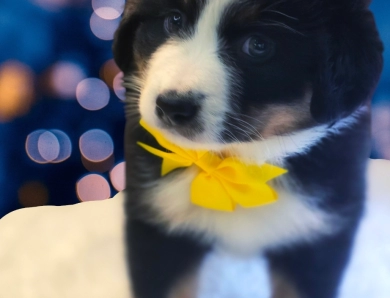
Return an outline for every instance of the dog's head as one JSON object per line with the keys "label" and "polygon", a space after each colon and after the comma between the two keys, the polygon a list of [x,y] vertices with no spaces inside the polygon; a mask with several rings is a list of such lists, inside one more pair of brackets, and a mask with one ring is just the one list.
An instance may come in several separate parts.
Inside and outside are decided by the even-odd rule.
{"label": "dog's head", "polygon": [[141,116],[151,125],[160,128],[170,140],[185,146],[212,149],[226,144],[248,142],[291,133],[323,124],[331,124],[349,115],[360,106],[368,102],[377,83],[382,67],[382,47],[367,0],[128,0],[122,21],[115,37],[114,48],[115,60],[125,74],[125,84],[130,94],[136,92],[136,100]]}

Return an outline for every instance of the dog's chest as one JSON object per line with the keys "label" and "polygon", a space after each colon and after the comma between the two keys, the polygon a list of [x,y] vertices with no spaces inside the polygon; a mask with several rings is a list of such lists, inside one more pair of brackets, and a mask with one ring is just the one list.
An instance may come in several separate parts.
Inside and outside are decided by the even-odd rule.
{"label": "dog's chest", "polygon": [[[207,242],[234,252],[247,254],[259,252],[263,249],[283,245],[288,245],[300,241],[310,241],[321,235],[330,233],[335,222],[334,217],[311,204],[312,199],[293,193],[281,188],[276,188],[278,195],[278,202],[256,208],[247,209],[239,208],[231,213],[205,209],[192,204],[190,198],[190,189],[192,181],[198,173],[197,168],[193,167],[177,173],[173,173],[160,180],[158,184],[146,191],[144,198],[156,216],[153,220],[167,229],[171,233],[186,232],[194,235]],[[207,189],[204,194],[207,195]]]}

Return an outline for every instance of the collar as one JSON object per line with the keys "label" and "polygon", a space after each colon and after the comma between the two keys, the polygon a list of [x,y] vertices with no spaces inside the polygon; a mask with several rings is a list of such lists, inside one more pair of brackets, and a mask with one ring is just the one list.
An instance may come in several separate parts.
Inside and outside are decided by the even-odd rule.
{"label": "collar", "polygon": [[192,203],[201,207],[214,210],[231,212],[235,210],[238,205],[244,208],[253,208],[275,202],[277,199],[277,192],[266,183],[288,172],[287,170],[268,164],[259,165],[244,163],[233,156],[222,159],[218,154],[209,151],[185,149],[174,144],[167,140],[160,131],[150,126],[143,120],[140,121],[141,126],[154,136],[158,143],[167,150],[163,151],[140,142],[137,144],[150,153],[162,158],[161,176],[165,176],[179,168],[185,168],[193,166],[197,167],[199,172],[191,184],[190,194]]}

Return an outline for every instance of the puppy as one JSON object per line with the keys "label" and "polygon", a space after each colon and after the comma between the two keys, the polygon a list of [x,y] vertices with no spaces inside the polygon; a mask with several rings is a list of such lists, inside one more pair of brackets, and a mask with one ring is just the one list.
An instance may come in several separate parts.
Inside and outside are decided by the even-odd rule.
{"label": "puppy", "polygon": [[[127,90],[127,123],[125,140],[127,168],[126,236],[129,270],[136,298],[169,298],[196,270],[206,253],[219,248],[240,255],[267,256],[274,289],[273,298],[334,298],[352,247],[354,236],[364,209],[366,164],[370,151],[370,101],[382,69],[382,44],[367,0],[128,0],[122,21],[116,33],[113,49],[115,60],[124,73],[124,85]],[[160,131],[167,140],[181,147],[212,152],[221,157],[233,157],[245,163],[261,165],[267,163],[285,168],[289,173],[269,182],[279,195],[276,203],[249,209],[238,206],[233,213],[202,208],[191,203],[190,187],[199,170],[196,166],[181,168],[161,177],[162,160],[139,146],[138,141],[159,148],[154,137],[139,125],[141,118],[150,126]],[[206,200],[213,200],[204,189]]]}

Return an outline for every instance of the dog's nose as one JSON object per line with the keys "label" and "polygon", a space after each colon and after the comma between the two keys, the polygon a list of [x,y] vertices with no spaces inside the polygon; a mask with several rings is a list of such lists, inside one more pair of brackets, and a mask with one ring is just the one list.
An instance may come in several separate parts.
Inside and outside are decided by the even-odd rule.
{"label": "dog's nose", "polygon": [[161,121],[170,126],[183,125],[190,123],[196,116],[200,107],[195,103],[193,98],[189,98],[188,96],[183,97],[177,96],[162,95],[157,98],[156,103],[156,114]]}

